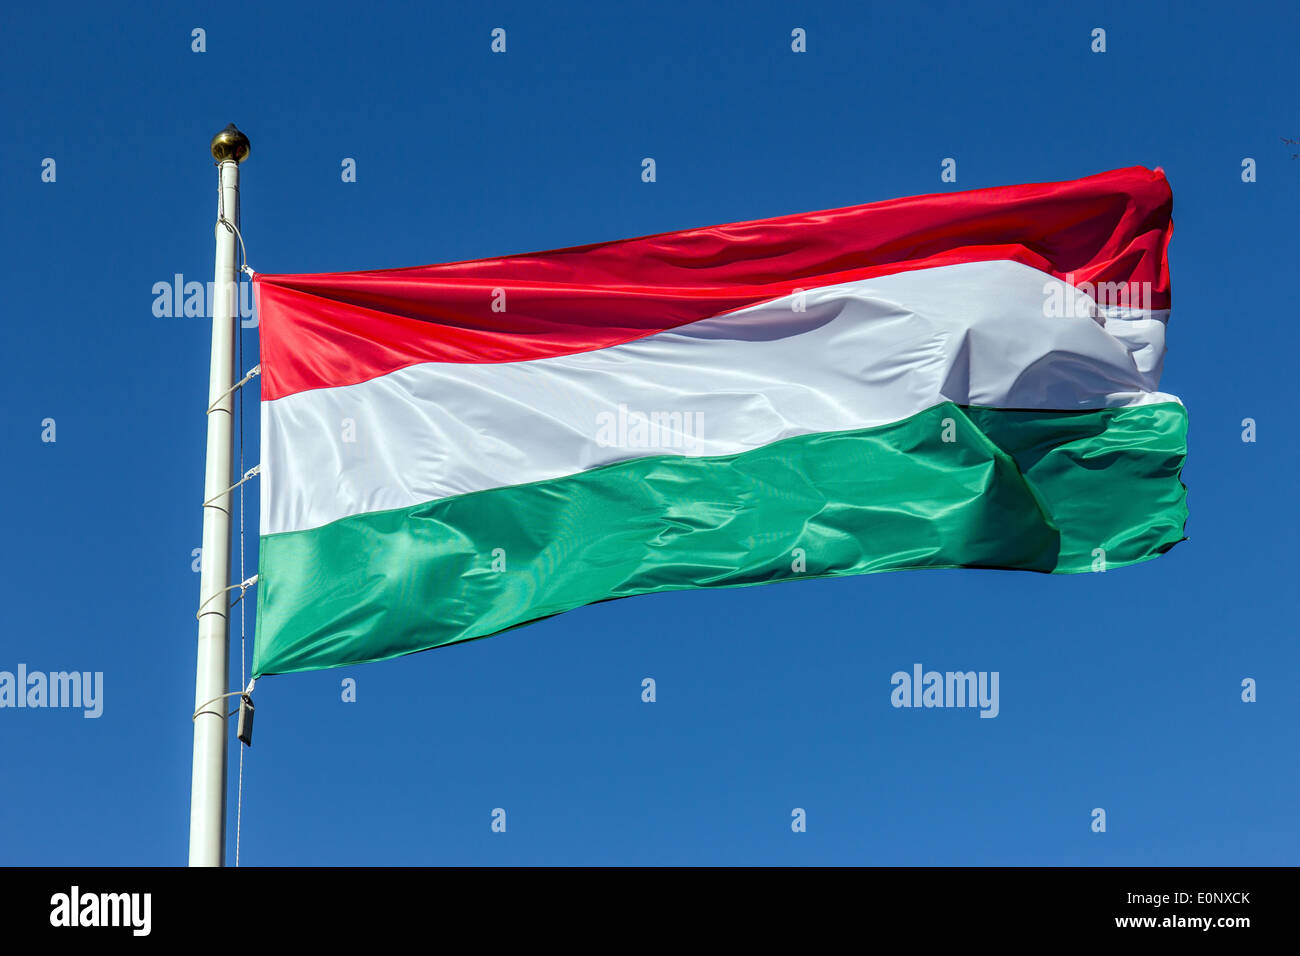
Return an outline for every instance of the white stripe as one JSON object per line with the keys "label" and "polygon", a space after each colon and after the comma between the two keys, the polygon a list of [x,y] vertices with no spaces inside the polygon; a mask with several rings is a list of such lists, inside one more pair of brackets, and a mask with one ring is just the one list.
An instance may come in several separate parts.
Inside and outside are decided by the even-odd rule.
{"label": "white stripe", "polygon": [[[946,266],[808,290],[801,312],[798,294],[623,344],[580,354],[503,364],[425,363],[350,386],[310,390],[262,403],[262,534],[314,528],[349,515],[403,507],[453,495],[565,476],[614,462],[658,454],[709,456],[739,453],[793,436],[874,426],[901,420],[944,401],[1005,408],[1062,409],[1120,406],[1177,399],[1156,391],[1163,352],[1165,311],[1104,315],[1077,289],[1025,265],[1004,261]],[[635,413],[679,415],[637,432]]]}

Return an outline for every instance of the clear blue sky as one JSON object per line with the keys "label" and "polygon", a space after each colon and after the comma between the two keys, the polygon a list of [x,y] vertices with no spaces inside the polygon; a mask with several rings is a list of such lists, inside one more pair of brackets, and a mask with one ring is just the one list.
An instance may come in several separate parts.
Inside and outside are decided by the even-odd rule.
{"label": "clear blue sky", "polygon": [[[105,712],[0,710],[0,864],[177,864],[186,860],[198,581],[190,557],[200,540],[208,322],[152,315],[154,282],[211,278],[215,181],[207,140],[231,120],[252,137],[252,156],[242,169],[243,224],[252,266],[267,273],[393,267],[521,252],[951,189],[1073,178],[1125,165],[1163,166],[1174,189],[1173,312],[1164,387],[1190,409],[1188,542],[1149,564],[1076,578],[984,571],[921,571],[723,591],[659,594],[582,609],[502,636],[380,664],[260,681],[255,746],[245,754],[243,864],[485,863],[1294,864],[1300,851],[1294,493],[1298,456],[1290,404],[1300,336],[1294,312],[1300,163],[1280,137],[1298,137],[1295,4],[952,4],[464,4],[321,4],[291,10],[260,4],[19,6],[7,11],[0,52],[5,100],[3,190],[5,524],[0,669],[103,671]],[[912,666],[1000,671],[1001,714],[891,708],[889,675]],[[249,574],[256,561],[257,482],[249,483]],[[257,461],[257,414],[246,415],[247,464]],[[236,745],[231,745],[230,857],[233,862]],[[942,158],[958,159],[957,187],[939,182]],[[507,29],[507,54],[489,53],[491,28]],[[1107,833],[1090,832],[1092,807],[1108,810]],[[1107,53],[1089,52],[1092,28],[1107,29]],[[807,29],[808,53],[790,52],[792,28]],[[1258,160],[1258,183],[1241,182],[1242,158]],[[357,159],[358,182],[340,182],[342,158]],[[1258,703],[1240,702],[1244,677],[1258,680]],[[808,832],[790,832],[793,807],[807,809]],[[1258,420],[1258,442],[1241,442],[1242,418]],[[645,156],[657,159],[658,183],[639,180]],[[357,679],[357,703],[340,701],[342,678]],[[190,52],[193,27],[206,28],[207,53]],[[507,809],[507,833],[489,831],[495,807]],[[640,701],[645,676],[657,680],[657,703]],[[57,442],[41,442],[43,418],[57,420]],[[43,158],[56,159],[57,181],[41,182]]]}

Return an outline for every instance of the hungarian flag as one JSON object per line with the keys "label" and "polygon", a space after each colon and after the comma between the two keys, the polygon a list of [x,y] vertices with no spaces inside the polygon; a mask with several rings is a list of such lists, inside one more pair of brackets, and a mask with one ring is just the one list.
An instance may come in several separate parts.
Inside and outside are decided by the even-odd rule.
{"label": "hungarian flag", "polygon": [[1170,299],[1167,259],[1173,197],[1160,169],[1128,168],[1074,181],[932,195],[524,255],[393,270],[256,277],[262,368],[262,510],[255,676],[380,660],[495,633],[593,602],[675,589],[724,587],[913,568],[992,568],[1061,573],[1101,571],[1151,559],[1183,540],[1186,413],[1178,398],[1158,391]]}

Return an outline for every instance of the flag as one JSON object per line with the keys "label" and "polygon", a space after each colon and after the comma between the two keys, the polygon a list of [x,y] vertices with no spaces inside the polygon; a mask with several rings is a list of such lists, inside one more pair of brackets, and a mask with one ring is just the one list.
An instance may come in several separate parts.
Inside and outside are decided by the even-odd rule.
{"label": "flag", "polygon": [[594,602],[667,590],[738,586],[900,569],[993,568],[1065,573],[1102,571],[1151,559],[1183,540],[1186,413],[1178,398],[1158,391],[1170,297],[1167,257],[1172,196],[1163,172],[1131,167],[1075,181],[923,196],[538,253],[405,269],[255,277],[261,343],[262,500],[255,676],[379,660],[496,633]]}

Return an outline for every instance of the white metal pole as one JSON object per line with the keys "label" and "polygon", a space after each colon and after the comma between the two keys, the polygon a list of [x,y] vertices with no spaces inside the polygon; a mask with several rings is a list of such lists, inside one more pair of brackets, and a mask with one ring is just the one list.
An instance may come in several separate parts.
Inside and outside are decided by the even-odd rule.
{"label": "white metal pole", "polygon": [[189,862],[190,866],[223,866],[225,856],[226,765],[228,694],[228,573],[230,554],[230,501],[232,449],[234,396],[228,393],[234,381],[234,357],[236,293],[236,234],[224,221],[239,225],[239,164],[249,153],[248,139],[231,124],[211,141],[211,151],[219,169],[219,194],[214,281],[205,481],[200,583],[200,610],[198,628]]}

